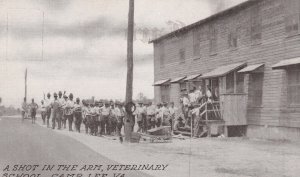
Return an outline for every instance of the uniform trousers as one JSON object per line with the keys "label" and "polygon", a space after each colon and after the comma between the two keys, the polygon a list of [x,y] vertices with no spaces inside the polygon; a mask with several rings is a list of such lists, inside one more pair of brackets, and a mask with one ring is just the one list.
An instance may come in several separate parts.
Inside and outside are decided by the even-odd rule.
{"label": "uniform trousers", "polygon": [[74,112],[75,123],[75,127],[76,131],[80,132],[80,129],[82,121],[82,113],[80,112]]}

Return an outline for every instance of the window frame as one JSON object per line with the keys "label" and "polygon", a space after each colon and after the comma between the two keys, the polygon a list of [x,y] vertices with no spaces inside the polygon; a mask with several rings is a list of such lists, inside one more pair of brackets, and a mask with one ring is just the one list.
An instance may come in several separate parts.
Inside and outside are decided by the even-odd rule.
{"label": "window frame", "polygon": [[[299,66],[290,67],[288,68],[287,73],[287,103],[289,107],[300,107],[300,66],[298,65]],[[295,74],[296,79],[296,83],[291,83],[291,77],[295,77],[293,76],[291,76],[293,72],[297,74]],[[291,87],[296,88],[296,94],[291,94],[290,89],[291,91]],[[293,102],[293,98],[294,100],[296,97],[296,102]]]}
{"label": "window frame", "polygon": [[291,37],[300,34],[300,1],[298,0],[286,0],[284,1],[285,13],[285,17],[284,15],[285,21],[285,32],[287,37]]}
{"label": "window frame", "polygon": [[218,33],[217,29],[215,25],[210,25],[209,28],[209,51],[210,55],[214,55],[217,54],[218,46],[217,44],[218,40]]}
{"label": "window frame", "polygon": [[[252,107],[262,107],[263,105],[263,93],[264,77],[264,73],[262,72],[254,72],[249,74],[249,83],[248,94],[249,106]],[[258,78],[260,79],[257,79]]]}
{"label": "window frame", "polygon": [[261,10],[259,5],[256,5],[252,7],[251,15],[250,30],[250,37],[252,45],[261,44],[262,38],[262,21]]}
{"label": "window frame", "polygon": [[160,95],[162,103],[163,102],[170,102],[170,84],[164,84],[166,85],[162,85],[160,86],[160,90],[161,94]]}
{"label": "window frame", "polygon": [[180,48],[179,51],[179,59],[180,63],[185,63],[186,57],[186,53],[185,48]]}

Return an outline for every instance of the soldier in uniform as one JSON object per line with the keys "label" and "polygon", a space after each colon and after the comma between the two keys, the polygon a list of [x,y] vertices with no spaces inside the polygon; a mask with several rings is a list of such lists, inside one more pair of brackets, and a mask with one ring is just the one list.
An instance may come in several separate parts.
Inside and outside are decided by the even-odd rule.
{"label": "soldier in uniform", "polygon": [[110,133],[110,131],[109,118],[111,114],[111,110],[110,105],[108,101],[106,101],[104,107],[102,109],[102,115],[101,126],[101,130],[100,135],[104,135],[103,134],[105,131],[106,129],[106,134],[109,135]]}
{"label": "soldier in uniform", "polygon": [[74,115],[73,112],[74,106],[73,95],[71,92],[69,95],[69,100],[67,100],[65,108],[65,117],[66,117],[68,121],[69,131],[73,131],[72,129],[73,123],[73,119]]}
{"label": "soldier in uniform", "polygon": [[62,97],[62,93],[60,90],[58,96],[59,96],[58,100],[60,104],[59,108],[58,109],[57,116],[57,120],[56,120],[58,123],[58,128],[60,131],[61,127],[61,124],[63,116],[64,111],[63,107],[65,106],[65,101]]}
{"label": "soldier in uniform", "polygon": [[156,112],[155,110],[156,114],[155,112],[156,118],[156,126],[159,127],[161,126],[162,122],[162,105],[163,104],[159,103],[157,105]]}
{"label": "soldier in uniform", "polygon": [[38,106],[34,101],[34,99],[32,99],[32,101],[30,105],[29,104],[30,107],[30,111],[33,125],[34,123],[35,125],[36,116],[36,112],[38,108]]}
{"label": "soldier in uniform", "polygon": [[63,110],[62,121],[61,119],[62,123],[62,126],[65,130],[66,126],[66,121],[68,118],[67,114],[66,116],[66,111],[68,111],[70,110],[66,108],[68,100],[68,96],[67,95],[63,95],[63,98],[61,103],[63,106]]}
{"label": "soldier in uniform", "polygon": [[80,133],[80,129],[82,121],[82,106],[80,104],[80,99],[78,98],[76,98],[76,101],[74,105],[74,111],[75,123],[75,127],[76,131]]}
{"label": "soldier in uniform", "polygon": [[54,93],[54,100],[51,104],[51,109],[53,110],[52,114],[53,112],[52,119],[52,129],[55,129],[56,121],[58,124],[58,128],[60,128],[59,113],[61,106],[61,105],[57,97],[57,93]]}
{"label": "soldier in uniform", "polygon": [[121,130],[124,124],[125,111],[122,106],[122,103],[118,101],[117,100],[116,105],[115,112],[117,120],[117,136],[121,137],[120,138],[120,142],[123,142],[123,139],[121,134]]}
{"label": "soldier in uniform", "polygon": [[87,116],[89,113],[89,107],[86,101],[84,100],[82,100],[83,108],[82,107],[83,117],[83,124],[85,125],[85,129],[86,135],[88,132],[88,127],[87,120]]}
{"label": "soldier in uniform", "polygon": [[44,100],[44,102],[46,109],[46,113],[47,123],[47,127],[50,128],[50,123],[49,122],[51,114],[51,102],[50,97],[51,99],[51,95],[49,92],[47,95],[47,99]]}
{"label": "soldier in uniform", "polygon": [[43,123],[44,126],[45,124],[46,120],[45,122],[46,116],[46,107],[43,100],[41,102],[41,106],[40,110]]}
{"label": "soldier in uniform", "polygon": [[151,102],[150,101],[146,109],[147,117],[147,128],[148,130],[152,128],[155,128],[155,105],[151,104],[153,103]]}
{"label": "soldier in uniform", "polygon": [[117,118],[115,110],[115,106],[112,101],[111,106],[111,114],[109,118],[110,122],[110,126],[111,128],[110,132],[114,134],[116,133],[117,122]]}
{"label": "soldier in uniform", "polygon": [[137,132],[141,132],[143,128],[143,110],[144,112],[143,108],[143,104],[144,103],[140,102],[137,104],[140,105],[136,108],[136,112],[137,120],[138,128]]}
{"label": "soldier in uniform", "polygon": [[102,117],[102,111],[104,104],[103,106],[103,102],[101,99],[98,103],[98,113],[99,117],[98,115],[97,126],[97,132],[100,137],[101,135],[101,131]]}
{"label": "soldier in uniform", "polygon": [[98,110],[94,103],[91,103],[90,113],[91,115],[90,120],[88,124],[89,124],[90,132],[91,135],[96,136],[97,132],[96,131],[96,126],[98,114]]}
{"label": "soldier in uniform", "polygon": [[26,116],[28,110],[28,106],[26,102],[26,98],[24,98],[24,100],[22,104],[22,121],[26,118],[27,114]]}
{"label": "soldier in uniform", "polygon": [[162,115],[162,125],[165,126],[171,126],[170,123],[170,112],[167,106],[169,105],[167,104],[169,103],[165,102],[164,101],[163,106],[161,109]]}

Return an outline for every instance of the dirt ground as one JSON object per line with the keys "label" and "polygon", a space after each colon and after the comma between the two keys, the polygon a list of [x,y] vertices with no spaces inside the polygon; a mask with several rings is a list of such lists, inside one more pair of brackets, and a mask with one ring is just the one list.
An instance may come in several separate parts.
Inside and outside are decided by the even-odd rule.
{"label": "dirt ground", "polygon": [[300,175],[300,142],[274,141],[247,139],[248,138],[216,138],[188,139],[183,140],[173,139],[173,143],[151,143],[125,144],[127,143],[120,144],[118,140],[113,138],[107,138],[90,136],[83,133],[68,132],[67,130],[58,131],[56,129],[55,132],[71,137],[89,147],[100,154],[120,163],[125,164],[169,164],[165,171],[142,171],[153,176],[166,177],[244,177],[248,176],[267,177],[296,177]]}

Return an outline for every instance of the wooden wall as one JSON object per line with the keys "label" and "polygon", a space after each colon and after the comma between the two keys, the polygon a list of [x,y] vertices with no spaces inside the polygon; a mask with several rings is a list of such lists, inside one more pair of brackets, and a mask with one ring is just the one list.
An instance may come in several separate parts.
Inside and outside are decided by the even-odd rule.
{"label": "wooden wall", "polygon": [[[161,42],[154,43],[154,74],[155,81],[162,79],[171,78],[201,73],[206,73],[219,66],[240,62],[247,62],[248,65],[265,62],[264,74],[263,95],[263,102],[261,107],[248,107],[247,116],[248,125],[263,125],[296,127],[300,127],[300,113],[299,108],[289,108],[286,103],[287,92],[286,87],[286,75],[285,70],[272,70],[271,66],[282,60],[300,56],[300,35],[287,37],[285,31],[285,9],[282,0],[263,0],[257,3],[261,8],[262,28],[262,38],[259,44],[253,45],[250,38],[250,20],[252,5],[240,10],[233,11],[224,16],[216,18],[190,30],[184,34],[162,40]],[[217,42],[217,54],[213,55],[209,54],[209,26],[214,24],[218,31]],[[193,57],[193,30],[199,30],[200,35],[200,58]],[[235,50],[228,47],[228,35],[232,28],[238,28],[238,46]],[[162,41],[165,49],[165,62],[164,66],[160,66],[158,46]],[[186,59],[184,63],[180,62],[179,57],[179,50],[185,47],[185,53]],[[155,100],[159,100],[159,90],[155,88]]]}

